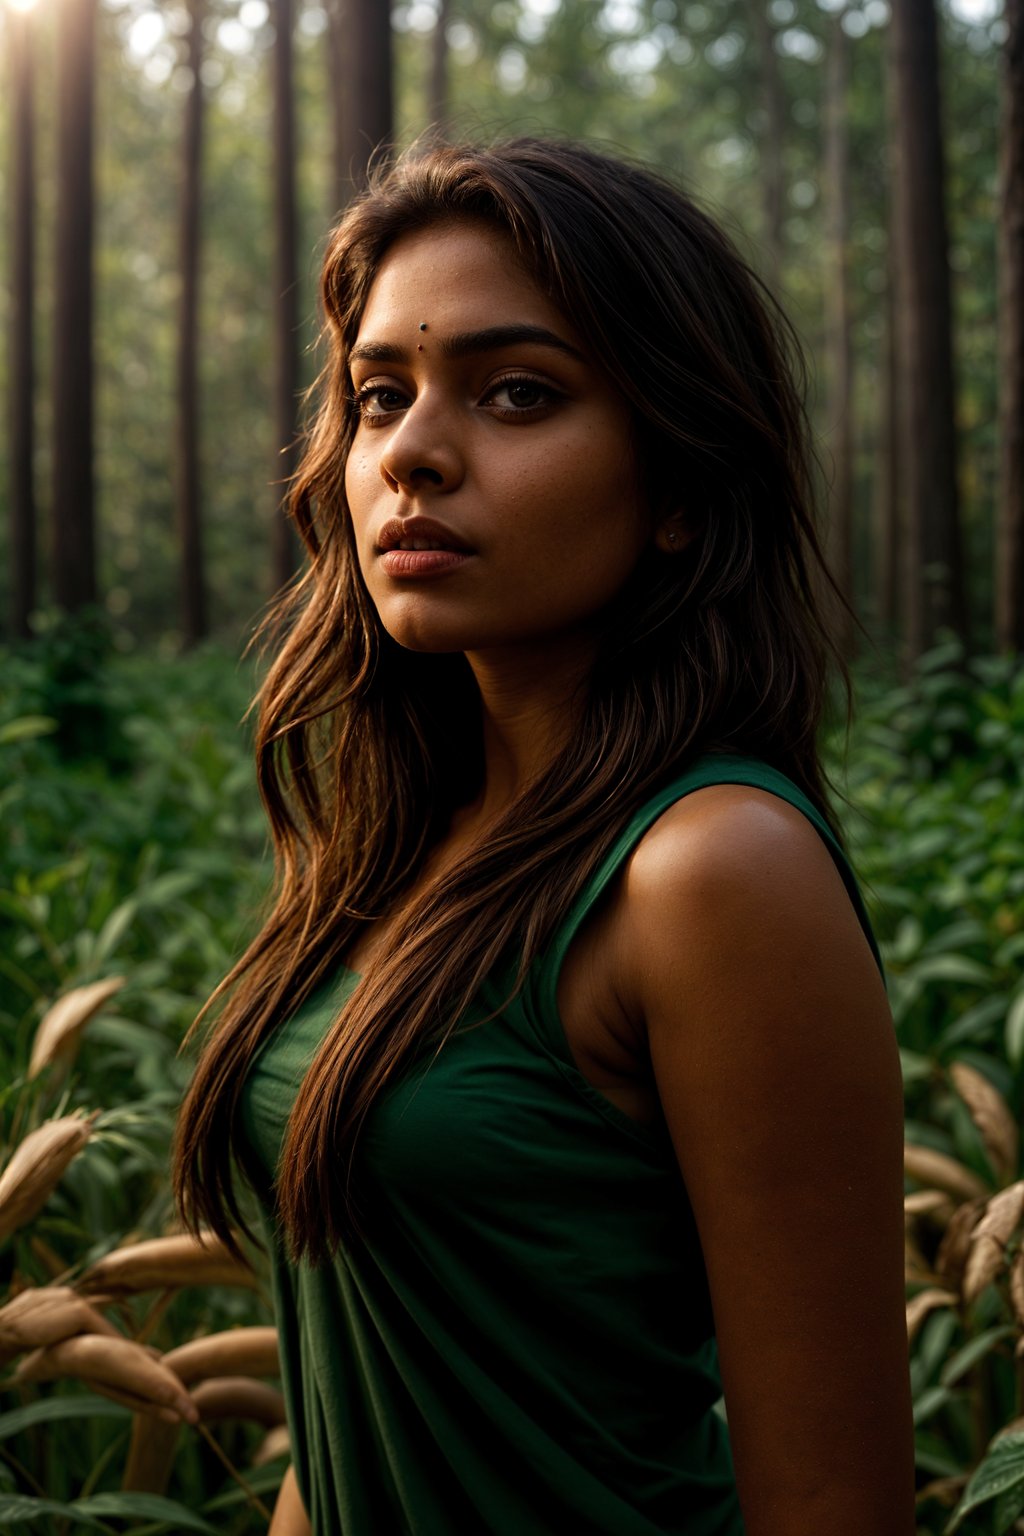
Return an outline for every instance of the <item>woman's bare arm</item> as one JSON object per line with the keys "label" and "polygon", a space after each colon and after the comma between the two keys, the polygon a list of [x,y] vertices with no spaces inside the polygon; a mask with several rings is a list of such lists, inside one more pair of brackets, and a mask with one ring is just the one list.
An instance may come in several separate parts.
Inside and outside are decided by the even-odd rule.
{"label": "woman's bare arm", "polygon": [[312,1536],[311,1526],[299,1492],[293,1466],[288,1467],[282,1482],[267,1536]]}
{"label": "woman's bare arm", "polygon": [[718,786],[689,796],[659,822],[639,850],[629,877],[624,911],[636,967],[630,987],[645,1020],[656,1082],[698,1224],[710,1282],[738,1487],[748,1536],[913,1536],[913,1439],[904,1311],[902,1193],[902,1092],[891,1017],[876,967],[829,853],[805,817],[774,796],[744,787]]}

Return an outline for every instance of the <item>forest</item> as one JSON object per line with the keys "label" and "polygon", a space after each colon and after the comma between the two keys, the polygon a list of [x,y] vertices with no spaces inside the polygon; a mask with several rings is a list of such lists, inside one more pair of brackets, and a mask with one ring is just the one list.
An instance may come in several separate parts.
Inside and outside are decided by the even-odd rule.
{"label": "forest", "polygon": [[[478,140],[525,133],[583,138],[656,165],[719,219],[792,318],[804,349],[825,551],[850,612],[835,612],[855,698],[849,729],[838,696],[823,743],[836,805],[883,952],[906,1096],[906,1274],[921,1535],[1024,1532],[1024,1182],[1019,1135],[1024,1067],[1024,2],[1007,0],[5,0],[0,13],[2,331],[0,475],[0,1530],[263,1532],[289,1457],[267,1272],[181,1237],[170,1198],[167,1148],[193,1060],[177,1050],[197,1012],[258,928],[272,877],[247,708],[264,667],[249,641],[304,557],[282,508],[321,358],[316,281],[329,230],[378,159],[426,134]],[[161,1421],[151,1406],[180,1382],[201,1408],[196,1426]]]}

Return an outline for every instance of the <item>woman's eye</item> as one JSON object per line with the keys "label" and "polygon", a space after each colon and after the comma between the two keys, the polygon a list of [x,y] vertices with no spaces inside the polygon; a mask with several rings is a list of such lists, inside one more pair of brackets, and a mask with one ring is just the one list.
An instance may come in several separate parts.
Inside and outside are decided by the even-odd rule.
{"label": "woman's eye", "polygon": [[511,378],[498,383],[488,392],[487,401],[495,404],[507,414],[523,414],[549,404],[554,400],[556,391],[536,380],[525,378]]}
{"label": "woman's eye", "polygon": [[358,391],[352,399],[363,419],[387,416],[402,408],[405,398],[401,391],[389,386],[368,386]]}

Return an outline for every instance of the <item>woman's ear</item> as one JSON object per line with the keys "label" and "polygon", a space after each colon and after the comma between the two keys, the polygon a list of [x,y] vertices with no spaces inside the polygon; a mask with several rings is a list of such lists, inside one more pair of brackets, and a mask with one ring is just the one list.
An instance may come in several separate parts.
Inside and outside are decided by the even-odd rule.
{"label": "woman's ear", "polygon": [[692,541],[696,532],[682,511],[677,509],[661,519],[655,531],[654,538],[655,547],[660,551],[667,554],[678,554]]}

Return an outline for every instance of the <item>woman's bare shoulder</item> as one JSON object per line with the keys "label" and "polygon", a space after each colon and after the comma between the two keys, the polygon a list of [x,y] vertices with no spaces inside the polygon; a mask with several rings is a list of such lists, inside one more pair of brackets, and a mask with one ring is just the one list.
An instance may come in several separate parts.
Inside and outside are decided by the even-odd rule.
{"label": "woman's bare shoulder", "polygon": [[[736,965],[744,951],[771,945],[776,956],[826,942],[838,958],[849,950],[874,970],[870,949],[831,851],[813,823],[795,806],[766,790],[746,785],[720,784],[694,791],[670,807],[641,839],[627,867],[621,893],[620,920],[648,977],[688,962],[706,966],[719,953]],[[679,942],[684,936],[701,944]]]}

